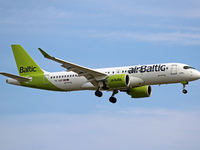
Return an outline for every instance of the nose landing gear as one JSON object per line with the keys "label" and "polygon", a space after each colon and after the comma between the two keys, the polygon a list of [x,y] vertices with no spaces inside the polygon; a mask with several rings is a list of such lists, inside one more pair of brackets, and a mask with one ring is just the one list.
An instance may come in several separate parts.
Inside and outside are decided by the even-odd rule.
{"label": "nose landing gear", "polygon": [[187,94],[187,90],[185,88],[187,84],[188,86],[188,82],[187,81],[184,81],[180,83],[183,84],[183,91],[181,91],[185,94]]}
{"label": "nose landing gear", "polygon": [[185,89],[184,88],[182,92],[185,94],[187,94],[187,90]]}

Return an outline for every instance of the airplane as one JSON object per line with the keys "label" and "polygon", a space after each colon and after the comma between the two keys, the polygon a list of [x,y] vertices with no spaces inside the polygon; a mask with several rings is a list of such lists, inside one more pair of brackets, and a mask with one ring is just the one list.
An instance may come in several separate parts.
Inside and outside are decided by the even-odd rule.
{"label": "airplane", "polygon": [[109,100],[112,104],[117,102],[115,95],[119,92],[125,92],[133,98],[141,98],[150,97],[152,93],[152,89],[151,85],[171,84],[176,83],[181,83],[183,86],[183,92],[185,95],[188,91],[185,88],[188,83],[192,81],[200,79],[200,72],[194,68],[188,65],[180,63],[164,63],[145,65],[132,66],[122,67],[106,68],[98,69],[92,69],[85,67],[66,61],[53,57],[40,48],[39,50],[45,58],[49,59],[61,64],[67,71],[61,72],[48,72],[41,69],[38,65],[30,56],[24,49],[21,45],[15,44],[11,45],[12,49],[18,69],[19,75],[16,75],[4,72],[0,72],[0,74],[9,77],[6,81],[7,83],[16,85],[21,86],[46,90],[57,91],[69,91],[91,90],[95,91],[95,95],[98,97],[102,97],[103,93],[102,91],[112,91],[112,94]]}

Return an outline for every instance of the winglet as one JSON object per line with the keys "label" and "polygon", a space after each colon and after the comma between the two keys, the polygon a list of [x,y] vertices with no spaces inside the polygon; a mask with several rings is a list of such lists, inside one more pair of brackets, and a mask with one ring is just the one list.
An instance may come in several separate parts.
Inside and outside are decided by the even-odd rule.
{"label": "winglet", "polygon": [[51,58],[51,56],[43,50],[40,48],[38,48],[45,58]]}

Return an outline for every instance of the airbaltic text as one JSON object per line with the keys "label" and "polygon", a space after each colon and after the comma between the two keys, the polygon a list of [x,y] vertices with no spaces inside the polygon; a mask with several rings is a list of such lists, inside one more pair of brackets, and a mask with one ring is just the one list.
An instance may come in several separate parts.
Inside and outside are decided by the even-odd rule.
{"label": "airbaltic text", "polygon": [[26,66],[28,67],[20,67],[20,73],[34,72],[36,72],[36,67],[30,66]]}
{"label": "airbaltic text", "polygon": [[164,71],[169,68],[166,67],[166,65],[156,64],[157,65],[152,65],[148,66],[144,65],[145,66],[137,66],[129,68],[128,72],[129,74],[134,73],[138,73],[138,72],[142,73],[149,72],[155,72]]}
{"label": "airbaltic text", "polygon": [[120,78],[115,78],[110,81],[113,82],[122,81],[122,79]]}

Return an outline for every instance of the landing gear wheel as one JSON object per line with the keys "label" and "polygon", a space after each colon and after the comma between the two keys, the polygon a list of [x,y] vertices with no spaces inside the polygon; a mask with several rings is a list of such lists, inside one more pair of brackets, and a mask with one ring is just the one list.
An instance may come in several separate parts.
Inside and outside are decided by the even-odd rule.
{"label": "landing gear wheel", "polygon": [[183,89],[183,93],[186,94],[187,94],[187,90],[185,89]]}
{"label": "landing gear wheel", "polygon": [[183,85],[183,91],[181,91],[185,94],[187,94],[187,90],[185,88],[187,84],[190,84],[186,81],[180,83],[184,84]]}
{"label": "landing gear wheel", "polygon": [[103,93],[102,92],[97,90],[95,93],[96,96],[98,97],[102,97]]}
{"label": "landing gear wheel", "polygon": [[115,102],[116,104],[117,100],[115,97],[111,97],[110,96],[109,101],[114,104]]}

